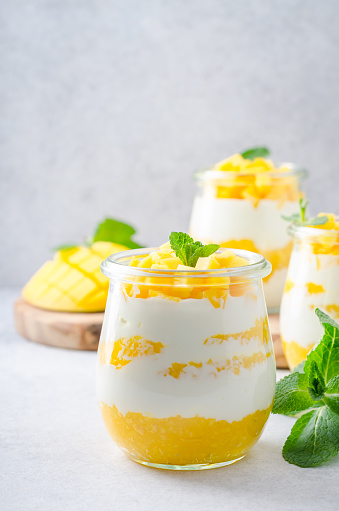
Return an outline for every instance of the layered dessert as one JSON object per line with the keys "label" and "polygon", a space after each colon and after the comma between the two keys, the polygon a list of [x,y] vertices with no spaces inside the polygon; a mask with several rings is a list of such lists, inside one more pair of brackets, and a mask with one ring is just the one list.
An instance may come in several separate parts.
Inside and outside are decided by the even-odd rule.
{"label": "layered dessert", "polygon": [[322,328],[314,312],[317,307],[329,314],[333,319],[338,320],[339,316],[339,219],[335,215],[322,213],[310,222],[306,221],[292,224],[289,231],[294,239],[294,244],[281,306],[280,319],[280,329],[285,355],[290,368],[292,369],[304,360],[309,352],[323,335]]}
{"label": "layered dessert", "polygon": [[279,308],[292,246],[282,215],[288,216],[298,211],[298,202],[301,196],[300,180],[304,173],[288,164],[277,167],[267,157],[252,157],[259,152],[248,152],[237,154],[215,165],[212,169],[197,173],[198,191],[194,201],[190,225],[190,234],[206,243],[215,242],[226,248],[238,248],[260,253],[272,264],[272,273],[264,279],[264,289],[268,309],[273,312]]}
{"label": "layered dessert", "polygon": [[[207,468],[231,463],[243,457],[258,439],[270,413],[275,389],[275,363],[264,298],[262,291],[261,276],[268,274],[270,265],[259,255],[242,251],[220,250],[206,257],[184,257],[167,243],[156,250],[135,251],[111,257],[102,266],[103,272],[112,279],[98,353],[97,376],[97,391],[101,411],[107,430],[121,449],[135,461],[156,467],[178,469]],[[201,249],[200,254],[210,253]]]}

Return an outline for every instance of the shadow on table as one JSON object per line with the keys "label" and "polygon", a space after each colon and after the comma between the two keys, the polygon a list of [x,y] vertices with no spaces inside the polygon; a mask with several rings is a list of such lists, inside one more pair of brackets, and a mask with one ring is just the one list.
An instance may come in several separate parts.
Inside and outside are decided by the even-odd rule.
{"label": "shadow on table", "polygon": [[283,458],[281,452],[282,447],[273,442],[263,439],[245,458],[234,464],[221,468],[208,470],[180,472],[152,469],[148,469],[154,473],[159,484],[173,482],[182,488],[199,487],[199,491],[203,494],[205,490],[220,496],[224,495],[225,499],[230,498],[248,502],[252,500],[258,503],[261,499],[265,504],[269,503],[276,509],[288,509],[288,501],[296,509],[302,508],[315,509],[323,498],[327,503],[335,498],[336,486],[332,485],[330,480],[334,478],[333,466],[339,464],[339,459],[333,460],[322,467],[304,469],[287,463]]}

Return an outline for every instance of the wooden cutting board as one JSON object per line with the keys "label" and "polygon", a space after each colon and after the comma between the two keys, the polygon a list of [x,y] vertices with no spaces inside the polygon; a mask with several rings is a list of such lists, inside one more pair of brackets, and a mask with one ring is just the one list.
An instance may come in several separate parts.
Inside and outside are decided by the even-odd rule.
{"label": "wooden cutting board", "polygon": [[18,298],[14,305],[14,314],[15,326],[18,333],[30,341],[57,347],[82,350],[97,350],[104,314],[103,312],[97,313],[75,313],[48,311],[33,306],[27,303],[23,298]]}
{"label": "wooden cutting board", "polygon": [[[104,313],[74,313],[47,311],[28,304],[24,299],[20,298],[15,301],[14,310],[15,326],[19,334],[31,341],[57,347],[82,350],[96,350],[98,345]],[[277,368],[288,368],[280,340],[279,327],[279,317],[277,313],[274,315],[269,315],[269,319],[274,346]]]}

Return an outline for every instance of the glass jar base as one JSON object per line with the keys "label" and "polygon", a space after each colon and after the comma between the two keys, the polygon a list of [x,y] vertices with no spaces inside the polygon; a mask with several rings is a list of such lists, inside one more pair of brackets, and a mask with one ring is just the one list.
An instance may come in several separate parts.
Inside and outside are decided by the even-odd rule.
{"label": "glass jar base", "polygon": [[216,463],[197,464],[183,465],[178,465],[160,464],[152,463],[140,460],[128,454],[127,455],[130,459],[137,463],[148,467],[153,468],[164,470],[181,471],[190,471],[207,470],[219,468],[227,466],[233,464],[242,459],[246,456],[246,454],[236,459],[224,462]]}

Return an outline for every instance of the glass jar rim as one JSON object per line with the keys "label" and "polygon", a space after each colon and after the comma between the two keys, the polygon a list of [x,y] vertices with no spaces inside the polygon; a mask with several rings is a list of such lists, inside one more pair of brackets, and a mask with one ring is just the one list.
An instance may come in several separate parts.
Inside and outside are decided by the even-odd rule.
{"label": "glass jar rim", "polygon": [[159,250],[159,247],[149,247],[151,248],[136,249],[119,252],[110,256],[101,263],[101,272],[110,279],[118,275],[131,276],[146,277],[186,279],[191,278],[197,279],[201,278],[205,279],[208,278],[243,277],[248,279],[263,278],[270,274],[272,268],[271,263],[260,254],[240,249],[225,249],[221,248],[215,253],[221,253],[225,250],[231,250],[237,255],[251,261],[249,265],[232,268],[227,268],[203,270],[194,269],[190,270],[176,270],[166,269],[157,270],[132,266],[127,265],[133,256],[146,256],[153,252]]}
{"label": "glass jar rim", "polygon": [[[312,240],[317,239],[320,237],[327,237],[328,239],[337,240],[339,244],[339,231],[335,229],[321,229],[316,227],[308,226],[303,226],[293,223],[288,226],[288,232],[293,238],[302,239],[307,239]],[[336,221],[339,221],[339,216],[336,216]]]}
{"label": "glass jar rim", "polygon": [[288,162],[280,164],[280,167],[284,166],[289,168],[289,171],[278,171],[278,167],[276,171],[269,171],[261,173],[257,173],[248,171],[237,172],[233,171],[227,171],[217,170],[213,168],[208,167],[204,169],[197,170],[193,175],[193,178],[198,181],[217,180],[233,180],[237,177],[259,176],[266,176],[275,179],[280,179],[286,177],[296,177],[301,180],[307,178],[309,174],[307,170],[296,165],[292,163],[286,163]]}

